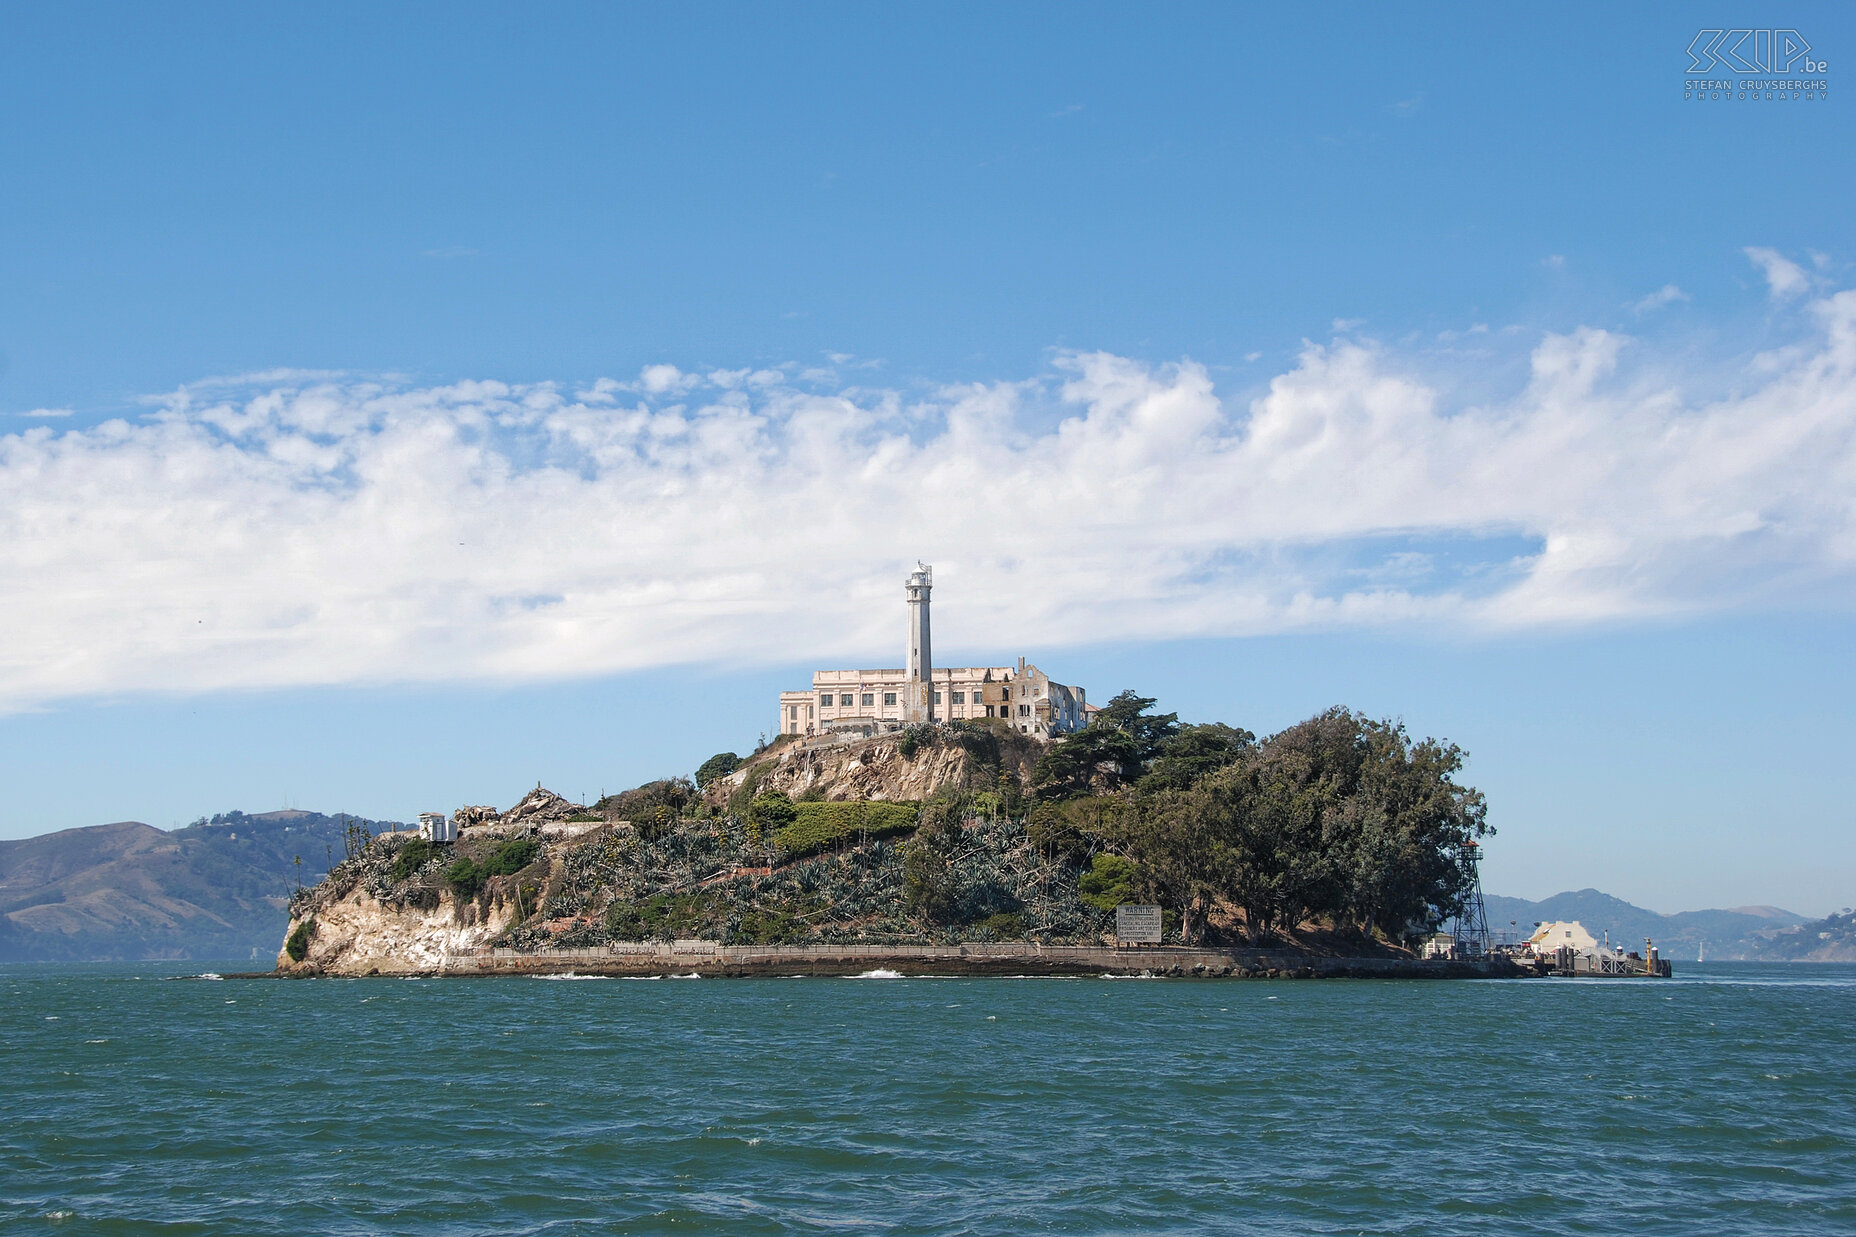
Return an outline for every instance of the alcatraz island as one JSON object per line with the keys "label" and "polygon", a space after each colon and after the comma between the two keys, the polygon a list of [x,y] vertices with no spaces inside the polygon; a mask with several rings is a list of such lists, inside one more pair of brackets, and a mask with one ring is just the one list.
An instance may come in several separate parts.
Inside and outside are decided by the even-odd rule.
{"label": "alcatraz island", "polygon": [[581,805],[538,787],[506,812],[481,805],[422,815],[418,829],[378,835],[351,829],[345,860],[293,898],[277,975],[701,974],[1048,973],[1228,976],[1523,974],[1477,935],[1479,839],[1490,834],[1482,793],[1457,781],[1465,757],[1458,748],[1337,707],[1262,739],[1235,724],[1183,724],[1131,690],[1098,707],[1032,665],[935,668],[930,648],[931,569],[919,565],[906,584],[909,630],[904,668],[817,671],[810,689],[780,694],[778,734],[749,756],[713,755],[689,778],[667,778]]}

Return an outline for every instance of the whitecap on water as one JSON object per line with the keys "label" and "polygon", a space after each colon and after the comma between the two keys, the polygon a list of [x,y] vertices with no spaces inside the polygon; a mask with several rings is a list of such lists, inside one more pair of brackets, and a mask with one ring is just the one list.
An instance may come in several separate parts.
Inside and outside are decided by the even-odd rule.
{"label": "whitecap on water", "polygon": [[855,979],[900,979],[905,977],[897,970],[878,968],[849,977]]}
{"label": "whitecap on water", "polygon": [[562,980],[605,980],[614,978],[613,976],[586,974],[581,974],[569,971],[553,974],[532,975],[528,978],[553,981]]}

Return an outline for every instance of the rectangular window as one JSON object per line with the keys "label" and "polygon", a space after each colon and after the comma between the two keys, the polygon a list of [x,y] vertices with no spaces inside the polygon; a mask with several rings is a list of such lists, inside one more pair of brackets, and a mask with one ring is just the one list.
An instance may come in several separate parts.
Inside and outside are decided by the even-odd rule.
{"label": "rectangular window", "polygon": [[839,699],[841,707],[850,707],[853,703],[853,696],[849,694],[842,694]]}
{"label": "rectangular window", "polygon": [[932,693],[932,703],[937,704],[942,703],[942,694],[937,691]]}
{"label": "rectangular window", "polygon": [[1029,705],[1023,704],[1018,705],[1018,711],[1020,716],[1029,716],[1031,711]]}
{"label": "rectangular window", "polygon": [[896,693],[890,692],[884,694],[884,706],[894,706],[897,701]]}
{"label": "rectangular window", "polygon": [[793,719],[797,719],[798,715],[798,709],[796,705],[789,706],[789,718]]}
{"label": "rectangular window", "polygon": [[995,715],[995,706],[990,704],[985,706],[986,708],[986,716],[991,717]]}
{"label": "rectangular window", "polygon": [[868,707],[874,706],[874,693],[863,693],[861,699],[861,706]]}
{"label": "rectangular window", "polygon": [[960,705],[966,703],[966,693],[961,691],[952,692],[951,700],[953,704]]}
{"label": "rectangular window", "polygon": [[833,706],[834,698],[832,694],[827,693],[820,696],[819,702],[822,708],[830,708]]}

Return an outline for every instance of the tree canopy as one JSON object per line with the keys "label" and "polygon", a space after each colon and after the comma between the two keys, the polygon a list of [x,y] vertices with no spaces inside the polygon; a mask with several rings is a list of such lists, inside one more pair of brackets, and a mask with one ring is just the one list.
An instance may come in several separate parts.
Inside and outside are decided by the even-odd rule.
{"label": "tree canopy", "polygon": [[1395,936],[1433,926],[1457,911],[1473,877],[1471,844],[1489,831],[1482,794],[1455,781],[1465,758],[1460,748],[1431,739],[1413,740],[1402,725],[1334,708],[1260,741],[1248,730],[1218,723],[1180,725],[1175,714],[1154,713],[1155,699],[1124,690],[1084,729],[1051,745],[1032,779],[1039,802],[1029,818],[1032,837],[1047,854],[1088,865],[1100,851],[1122,856],[1133,865],[1128,888],[1179,909],[1187,937],[1203,933],[1217,908],[1235,911],[1253,939],[1293,928],[1311,918]]}

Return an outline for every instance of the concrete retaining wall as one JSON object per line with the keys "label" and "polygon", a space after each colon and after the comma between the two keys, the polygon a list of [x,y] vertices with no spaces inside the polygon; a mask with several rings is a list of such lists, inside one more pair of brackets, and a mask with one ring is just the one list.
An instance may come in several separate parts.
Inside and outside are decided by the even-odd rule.
{"label": "concrete retaining wall", "polygon": [[414,972],[429,975],[480,976],[572,973],[625,975],[698,974],[709,976],[853,975],[875,970],[893,970],[904,974],[1085,975],[1093,974],[1267,978],[1371,977],[1394,978],[1506,977],[1525,973],[1511,964],[1432,961],[1391,957],[1321,957],[1285,950],[1218,949],[1171,946],[1129,947],[1041,945],[1023,942],[954,945],[730,946],[708,941],[618,943],[598,948],[526,950],[498,949],[448,957],[438,966]]}

